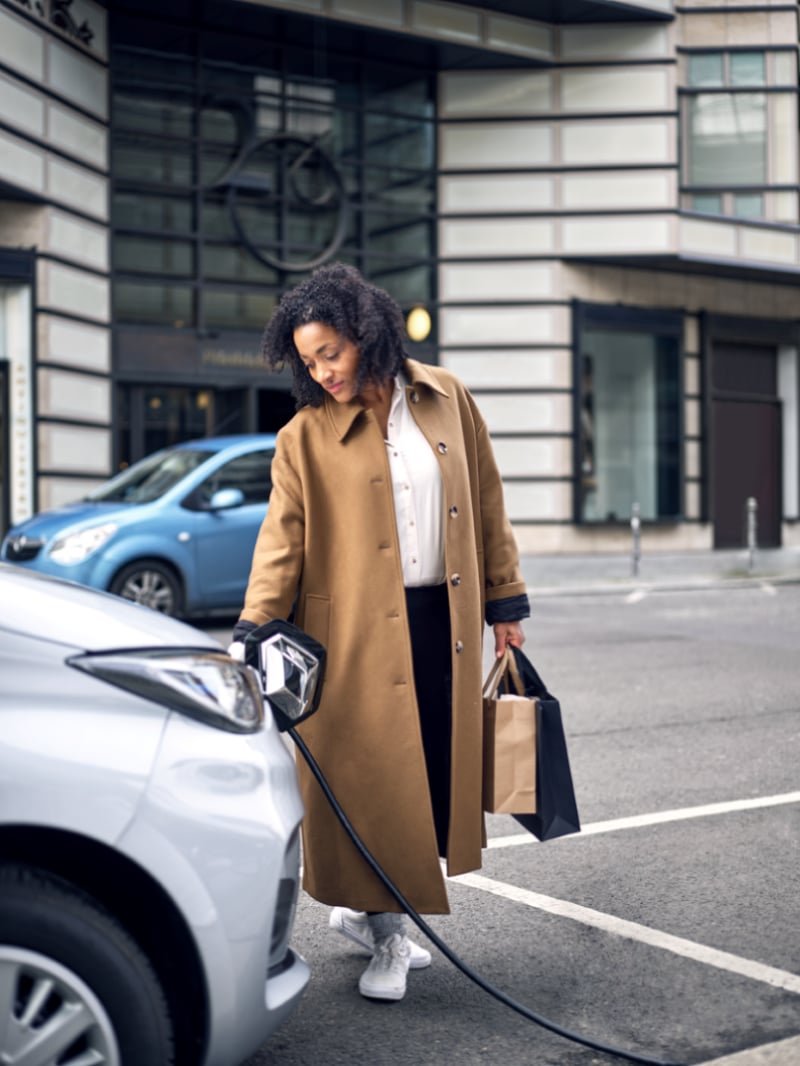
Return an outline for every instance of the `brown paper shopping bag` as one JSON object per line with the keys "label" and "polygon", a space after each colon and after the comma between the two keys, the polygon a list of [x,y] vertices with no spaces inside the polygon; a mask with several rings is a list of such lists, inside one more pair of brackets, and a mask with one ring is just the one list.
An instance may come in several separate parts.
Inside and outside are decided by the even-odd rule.
{"label": "brown paper shopping bag", "polygon": [[[483,808],[489,813],[536,814],[536,700],[525,697],[513,656],[507,648],[505,654],[496,660],[486,680],[483,691],[484,727]],[[506,673],[509,677],[508,689],[515,689],[517,694],[499,694],[498,689]]]}

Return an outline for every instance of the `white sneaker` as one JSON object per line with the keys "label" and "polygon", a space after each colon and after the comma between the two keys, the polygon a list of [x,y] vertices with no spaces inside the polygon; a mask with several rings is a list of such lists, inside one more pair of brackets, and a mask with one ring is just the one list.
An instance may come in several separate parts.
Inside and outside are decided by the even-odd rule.
{"label": "white sneaker", "polygon": [[[374,938],[365,913],[341,907],[334,907],[329,918],[329,926],[340,933],[359,946],[367,955],[373,955],[375,949]],[[406,937],[410,949],[409,968],[413,970],[425,968],[431,964],[431,953]]]}
{"label": "white sneaker", "polygon": [[359,990],[362,995],[368,998],[391,1000],[401,1000],[406,993],[406,978],[410,963],[410,942],[407,937],[396,934],[377,942],[375,953],[367,968],[359,980]]}

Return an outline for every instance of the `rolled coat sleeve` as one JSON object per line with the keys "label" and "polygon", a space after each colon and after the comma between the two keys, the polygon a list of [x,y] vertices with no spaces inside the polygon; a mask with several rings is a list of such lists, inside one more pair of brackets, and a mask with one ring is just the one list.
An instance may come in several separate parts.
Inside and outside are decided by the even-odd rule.
{"label": "rolled coat sleeve", "polygon": [[268,508],[256,542],[244,604],[240,619],[259,625],[274,618],[288,618],[291,613],[303,568],[305,536],[305,508],[302,480],[290,446],[284,434],[279,433],[271,470],[272,486]]}

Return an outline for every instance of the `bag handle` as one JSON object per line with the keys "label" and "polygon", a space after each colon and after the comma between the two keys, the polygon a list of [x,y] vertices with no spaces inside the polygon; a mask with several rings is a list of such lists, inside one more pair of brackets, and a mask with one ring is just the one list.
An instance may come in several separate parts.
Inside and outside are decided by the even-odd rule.
{"label": "bag handle", "polygon": [[525,693],[516,662],[509,646],[507,644],[502,656],[497,657],[490,670],[484,685],[483,692],[484,698],[492,698],[498,690],[504,674],[508,672],[518,695],[524,697]]}

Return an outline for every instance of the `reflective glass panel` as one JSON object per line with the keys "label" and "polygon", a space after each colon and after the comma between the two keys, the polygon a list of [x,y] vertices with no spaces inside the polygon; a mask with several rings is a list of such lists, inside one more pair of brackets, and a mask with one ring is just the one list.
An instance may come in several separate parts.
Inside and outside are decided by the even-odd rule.
{"label": "reflective glass panel", "polygon": [[764,214],[764,198],[763,194],[757,193],[736,193],[733,198],[733,214],[738,217],[749,218],[763,218]]}
{"label": "reflective glass panel", "polygon": [[691,199],[692,209],[699,212],[718,215],[723,213],[723,204],[721,194],[694,194]]}
{"label": "reflective glass panel", "polygon": [[115,317],[118,321],[159,323],[172,325],[177,328],[183,328],[193,324],[194,318],[192,296],[192,288],[188,285],[147,284],[128,280],[117,280],[114,286],[114,309]]}
{"label": "reflective glass panel", "polygon": [[689,184],[761,184],[766,182],[767,168],[766,96],[762,93],[699,94],[689,100],[689,127],[688,132]]}
{"label": "reflective glass panel", "polygon": [[722,86],[724,82],[724,58],[723,53],[718,53],[688,55],[688,85],[694,87],[709,87]]}
{"label": "reflective glass panel", "polygon": [[765,54],[761,52],[733,52],[729,54],[730,74],[730,85],[735,86],[762,86],[766,84],[766,75]]}
{"label": "reflective glass panel", "polygon": [[193,273],[194,267],[193,245],[185,241],[150,239],[143,237],[128,237],[116,235],[113,240],[113,251],[115,268],[120,270],[150,274],[159,274],[188,276]]}
{"label": "reflective glass panel", "polygon": [[634,503],[639,505],[641,518],[652,520],[680,514],[679,351],[678,338],[624,330],[586,329],[581,337],[580,390],[580,466],[578,471],[580,490],[580,520],[588,522],[629,521]]}

